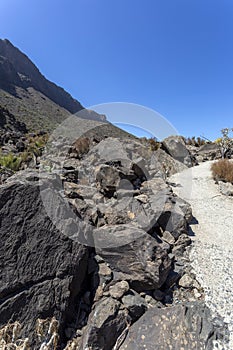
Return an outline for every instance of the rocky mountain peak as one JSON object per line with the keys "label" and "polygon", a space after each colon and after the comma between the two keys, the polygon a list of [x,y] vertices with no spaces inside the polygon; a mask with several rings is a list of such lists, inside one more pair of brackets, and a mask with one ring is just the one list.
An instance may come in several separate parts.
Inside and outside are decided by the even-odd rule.
{"label": "rocky mountain peak", "polygon": [[[9,93],[17,96],[17,87],[25,89],[32,88],[42,94],[60,107],[63,108],[70,113],[74,114],[84,109],[84,108],[81,104],[62,88],[58,86],[44,77],[34,63],[23,53],[17,48],[7,39],[0,40],[0,88]],[[87,119],[106,121],[106,117],[93,112],[94,113],[87,113]]]}
{"label": "rocky mountain peak", "polygon": [[[53,83],[49,81],[41,74],[39,70],[28,57],[17,48],[16,48],[8,39],[0,40],[0,55],[5,59],[0,61],[5,65],[0,64],[4,70],[6,65],[11,68],[11,73],[13,72],[15,74],[8,74],[8,85],[16,84],[18,86],[26,88],[31,87],[47,96],[51,100],[71,113],[75,113],[82,109],[83,109],[82,105],[76,100],[71,97],[65,90]],[[4,83],[4,87],[6,87],[6,81],[1,79],[0,85],[2,88],[2,83]],[[16,78],[15,72],[18,74],[18,79],[11,80],[12,77]]]}

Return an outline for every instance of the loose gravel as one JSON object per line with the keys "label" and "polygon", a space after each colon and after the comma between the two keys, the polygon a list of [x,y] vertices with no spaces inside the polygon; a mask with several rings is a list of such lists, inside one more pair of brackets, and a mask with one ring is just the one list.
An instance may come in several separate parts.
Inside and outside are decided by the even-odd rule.
{"label": "loose gravel", "polygon": [[230,333],[230,341],[227,345],[225,341],[214,344],[214,349],[225,350],[233,350],[233,197],[227,197],[219,193],[218,185],[212,179],[210,167],[213,162],[206,162],[197,166],[172,176],[169,181],[174,184],[173,191],[191,204],[195,220],[190,224],[193,243],[190,250],[190,258],[193,270],[199,283],[201,284],[205,292],[205,302],[213,312],[213,317],[217,317],[220,315],[228,326]]}

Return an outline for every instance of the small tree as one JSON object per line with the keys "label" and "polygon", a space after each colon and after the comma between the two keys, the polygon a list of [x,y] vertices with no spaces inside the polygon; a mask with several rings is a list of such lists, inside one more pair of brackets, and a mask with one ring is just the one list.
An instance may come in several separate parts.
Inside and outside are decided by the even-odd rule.
{"label": "small tree", "polygon": [[233,153],[233,138],[230,137],[230,133],[232,133],[233,132],[233,128],[225,128],[221,130],[222,136],[221,138],[217,139],[217,142],[219,146],[221,153],[222,158],[231,158],[231,156]]}

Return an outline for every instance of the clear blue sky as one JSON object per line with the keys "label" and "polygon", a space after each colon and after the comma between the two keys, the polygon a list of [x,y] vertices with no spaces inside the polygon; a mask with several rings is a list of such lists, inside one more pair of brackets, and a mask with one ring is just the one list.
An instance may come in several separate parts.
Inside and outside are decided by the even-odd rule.
{"label": "clear blue sky", "polygon": [[0,37],[9,39],[32,59],[46,77],[62,86],[86,107],[100,103],[120,101],[141,104],[157,111],[168,119],[182,135],[188,136],[204,134],[208,138],[217,138],[220,128],[233,126],[233,0],[78,0],[0,0]]}

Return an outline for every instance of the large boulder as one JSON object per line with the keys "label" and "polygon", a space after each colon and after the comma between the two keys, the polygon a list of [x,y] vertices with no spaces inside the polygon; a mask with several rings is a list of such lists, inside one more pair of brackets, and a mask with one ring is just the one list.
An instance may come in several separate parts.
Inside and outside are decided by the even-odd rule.
{"label": "large boulder", "polygon": [[[1,268],[0,285],[0,328],[9,323],[18,321],[22,326],[22,337],[28,336],[33,349],[39,349],[40,345],[35,332],[35,327],[38,319],[45,319],[55,317],[59,324],[58,332],[60,337],[60,341],[64,340],[64,330],[69,322],[76,319],[81,289],[86,277],[88,262],[88,248],[81,245],[59,231],[50,220],[44,208],[40,195],[37,175],[27,177],[25,172],[24,181],[22,176],[18,182],[15,178],[8,183],[0,187],[0,237],[1,241],[0,250],[0,264]],[[60,206],[61,220],[64,213]]]}
{"label": "large boulder", "polygon": [[147,349],[148,350],[158,350],[177,349],[189,350],[193,349],[206,350],[213,350],[213,340],[218,339],[225,330],[220,327],[214,327],[211,319],[211,315],[209,309],[201,303],[196,302],[185,305],[180,305],[169,308],[165,308],[161,309],[157,308],[151,308],[135,323],[134,323],[130,329],[126,339],[120,349],[135,350]]}
{"label": "large boulder", "polygon": [[120,279],[128,281],[131,287],[136,291],[151,290],[161,287],[165,281],[171,268],[171,262],[166,251],[158,241],[142,230],[133,225],[120,225],[112,226],[108,225],[95,230],[93,234],[97,253],[105,260]]}
{"label": "large boulder", "polygon": [[165,151],[169,154],[175,159],[183,163],[188,167],[192,167],[192,161],[191,156],[185,144],[184,139],[180,136],[171,136],[163,140],[162,145]]}
{"label": "large boulder", "polygon": [[122,308],[122,304],[118,301],[110,297],[111,298],[104,298],[96,304],[92,312],[89,317],[88,324],[86,328],[82,337],[80,345],[77,349],[81,350],[85,349],[102,350],[112,350],[114,345],[124,329],[126,328],[127,324],[130,320],[127,310]]}
{"label": "large boulder", "polygon": [[182,162],[174,158],[163,150],[164,149],[158,149],[157,151],[152,154],[150,162],[149,171],[152,177],[162,177],[165,179],[170,176],[176,173],[181,172],[187,169],[187,166]]}
{"label": "large boulder", "polygon": [[217,159],[221,158],[221,150],[218,144],[216,143],[205,143],[205,144],[199,147],[187,145],[186,147],[187,147],[193,158],[194,157],[197,161],[198,163],[211,160]]}

